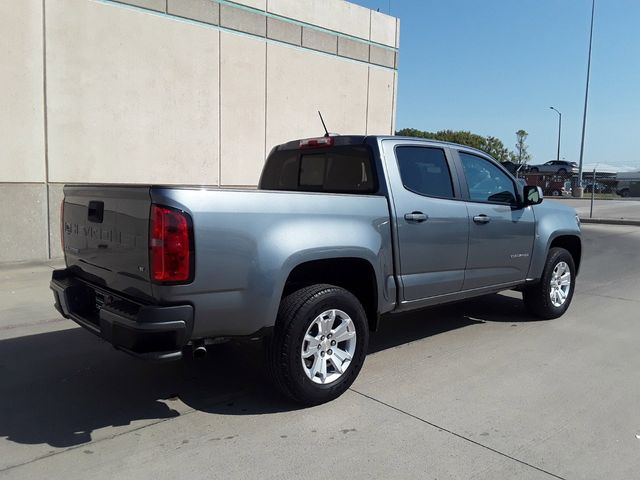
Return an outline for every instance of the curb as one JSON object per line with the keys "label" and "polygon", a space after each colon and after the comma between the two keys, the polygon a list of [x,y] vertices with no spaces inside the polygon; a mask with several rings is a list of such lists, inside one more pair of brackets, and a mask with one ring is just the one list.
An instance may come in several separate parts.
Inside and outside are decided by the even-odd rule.
{"label": "curb", "polygon": [[640,226],[640,220],[620,219],[593,218],[586,218],[580,217],[580,222],[583,224],[596,224],[619,225],[636,226]]}

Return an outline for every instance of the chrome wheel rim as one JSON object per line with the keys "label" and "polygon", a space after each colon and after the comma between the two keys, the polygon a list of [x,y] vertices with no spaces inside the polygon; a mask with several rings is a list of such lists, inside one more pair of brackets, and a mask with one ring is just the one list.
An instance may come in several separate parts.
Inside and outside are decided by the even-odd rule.
{"label": "chrome wheel rim", "polygon": [[567,263],[562,261],[557,264],[556,265],[552,273],[550,284],[550,300],[555,307],[561,307],[566,302],[571,285],[571,274],[570,269]]}
{"label": "chrome wheel rim", "polygon": [[305,334],[301,350],[301,360],[304,372],[310,380],[318,384],[327,384],[338,380],[349,367],[355,352],[357,339],[355,325],[352,319],[343,310],[331,309],[319,314],[311,323]]}

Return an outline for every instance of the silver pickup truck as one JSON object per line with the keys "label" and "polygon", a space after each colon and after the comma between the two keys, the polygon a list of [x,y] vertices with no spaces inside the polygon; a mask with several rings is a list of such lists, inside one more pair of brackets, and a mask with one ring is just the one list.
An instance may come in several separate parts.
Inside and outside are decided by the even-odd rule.
{"label": "silver pickup truck", "polygon": [[207,345],[235,337],[264,339],[268,367],[279,390],[300,403],[317,404],[336,398],[350,386],[362,367],[367,351],[369,332],[376,329],[381,317],[509,289],[520,290],[531,313],[548,320],[564,314],[572,299],[582,251],[579,221],[574,210],[554,202],[543,203],[540,187],[520,185],[500,164],[482,152],[460,145],[391,136],[328,136],[290,142],[273,148],[267,160],[257,190],[170,186],[66,185],[61,230],[67,269],[53,271],[52,285],[57,311],[126,352],[151,359],[177,359],[187,352],[204,354]]}

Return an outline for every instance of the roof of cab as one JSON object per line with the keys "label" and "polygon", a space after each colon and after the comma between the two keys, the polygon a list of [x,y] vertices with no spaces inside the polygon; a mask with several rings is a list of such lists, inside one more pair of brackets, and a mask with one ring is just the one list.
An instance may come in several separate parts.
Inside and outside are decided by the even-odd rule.
{"label": "roof of cab", "polygon": [[[389,135],[339,135],[331,134],[330,136],[333,140],[332,146],[359,145],[365,143],[366,139],[387,140],[399,140],[416,142],[428,144],[458,148],[476,152],[488,157],[490,155],[485,152],[470,146],[445,141],[416,137],[399,136]],[[305,138],[290,141],[276,146],[273,150],[296,150],[300,148],[300,142],[309,139]],[[314,138],[325,138],[323,137],[311,137]]]}

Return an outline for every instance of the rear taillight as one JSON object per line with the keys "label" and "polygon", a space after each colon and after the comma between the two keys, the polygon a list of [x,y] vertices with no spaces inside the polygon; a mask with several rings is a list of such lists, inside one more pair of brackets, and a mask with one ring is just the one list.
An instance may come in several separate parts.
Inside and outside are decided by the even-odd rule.
{"label": "rear taillight", "polygon": [[191,279],[192,271],[192,261],[190,217],[185,213],[175,209],[156,205],[152,205],[151,211],[150,234],[150,264],[152,280],[158,282],[186,282]]}

